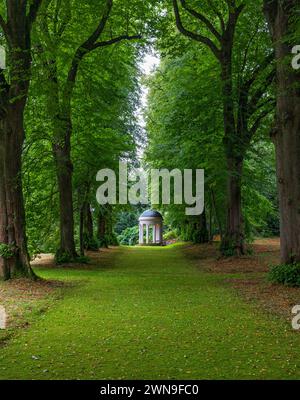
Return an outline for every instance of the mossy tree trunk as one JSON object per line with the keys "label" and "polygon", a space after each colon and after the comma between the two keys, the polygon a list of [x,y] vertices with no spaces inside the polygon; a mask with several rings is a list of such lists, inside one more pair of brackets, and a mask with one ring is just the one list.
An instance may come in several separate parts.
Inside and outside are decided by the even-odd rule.
{"label": "mossy tree trunk", "polygon": [[272,132],[272,136],[276,150],[277,177],[278,185],[280,208],[281,242],[281,262],[287,264],[300,261],[300,87],[300,71],[292,68],[292,49],[297,43],[291,38],[299,21],[300,4],[298,0],[265,0],[264,10],[268,21],[274,45],[276,55],[277,91],[277,103],[276,124]]}
{"label": "mossy tree trunk", "polygon": [[21,276],[31,278],[35,277],[30,265],[27,243],[25,220],[25,212],[22,185],[22,151],[25,137],[24,130],[24,112],[28,95],[31,72],[31,31],[42,0],[31,1],[18,0],[6,2],[6,18],[1,17],[0,24],[7,43],[9,68],[6,75],[5,70],[0,70],[0,196],[0,242],[1,246],[0,267],[0,278],[9,279]]}

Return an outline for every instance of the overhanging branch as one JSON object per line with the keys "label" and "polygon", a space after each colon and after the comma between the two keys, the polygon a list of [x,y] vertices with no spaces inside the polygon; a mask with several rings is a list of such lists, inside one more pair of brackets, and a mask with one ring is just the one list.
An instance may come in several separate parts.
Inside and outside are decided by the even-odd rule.
{"label": "overhanging branch", "polygon": [[129,40],[129,41],[133,40],[137,40],[142,38],[142,36],[140,35],[135,35],[131,36],[127,35],[121,35],[121,36],[114,38],[111,39],[106,41],[98,42],[93,45],[92,50],[102,47],[110,46],[111,45],[115,44],[124,40]]}
{"label": "overhanging branch", "polygon": [[113,6],[113,0],[106,0],[106,7],[103,14],[101,19],[98,25],[94,31],[85,42],[82,43],[77,49],[73,58],[71,66],[69,71],[68,78],[67,77],[68,82],[75,82],[79,64],[85,55],[92,50],[95,43],[98,39],[104,30]]}
{"label": "overhanging branch", "polygon": [[250,88],[257,78],[261,72],[267,68],[271,63],[274,59],[275,55],[274,52],[272,52],[266,57],[265,58],[263,62],[256,68],[252,74],[252,75],[248,80],[245,85],[248,88]]}
{"label": "overhanging branch", "polygon": [[272,107],[273,108],[268,108],[261,112],[254,122],[250,130],[250,134],[252,138],[260,126],[261,125],[261,121],[265,118],[272,112],[274,108]]}
{"label": "overhanging branch", "polygon": [[249,115],[253,115],[255,111],[259,102],[262,97],[266,92],[267,88],[271,85],[274,80],[275,76],[276,76],[275,69],[272,69],[270,73],[267,76],[262,84],[254,93],[250,101],[249,102]]}
{"label": "overhanging branch", "polygon": [[208,4],[208,5],[217,16],[219,19],[222,31],[222,33],[224,33],[226,28],[224,19],[222,14],[213,3],[213,0],[211,0]]}
{"label": "overhanging branch", "polygon": [[206,26],[209,30],[218,40],[219,41],[221,41],[221,36],[220,34],[211,22],[201,13],[193,9],[188,6],[187,5],[185,0],[180,0],[182,7],[193,16],[199,20],[206,25]]}
{"label": "overhanging branch", "polygon": [[184,35],[194,40],[202,43],[209,47],[210,49],[216,57],[218,59],[220,59],[221,55],[220,51],[213,41],[205,36],[202,35],[194,32],[192,32],[184,28],[181,19],[178,5],[177,0],[173,0],[173,6],[176,22],[177,27],[180,32]]}

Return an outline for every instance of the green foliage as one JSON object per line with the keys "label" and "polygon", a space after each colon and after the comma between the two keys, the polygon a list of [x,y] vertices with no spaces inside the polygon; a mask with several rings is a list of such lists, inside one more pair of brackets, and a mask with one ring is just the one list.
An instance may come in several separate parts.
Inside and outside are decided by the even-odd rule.
{"label": "green foliage", "polygon": [[122,232],[122,234],[118,236],[119,243],[122,245],[126,245],[133,246],[137,245],[139,241],[139,227],[137,226],[133,226],[135,227],[127,228]]}
{"label": "green foliage", "polygon": [[99,245],[99,241],[94,238],[90,238],[85,232],[83,236],[84,248],[87,249],[88,249],[92,251],[97,251],[101,246]]}
{"label": "green foliage", "polygon": [[81,264],[88,264],[90,261],[89,257],[85,256],[78,256],[76,259],[76,263]]}
{"label": "green foliage", "polygon": [[247,154],[244,167],[242,195],[243,199],[242,203],[245,229],[245,234],[248,241],[253,239],[258,236],[270,237],[271,236],[279,236],[279,213],[275,166],[275,161],[274,146],[270,142],[268,129],[262,131],[263,134],[258,143],[253,143],[252,148]]}
{"label": "green foliage", "polygon": [[0,243],[0,257],[5,258],[3,259],[8,259],[14,256],[14,250],[13,246],[5,244],[6,243]]}
{"label": "green foliage", "polygon": [[117,246],[119,245],[119,241],[117,235],[114,233],[106,233],[102,239],[98,241],[101,248],[106,247],[113,246]]}
{"label": "green foliage", "polygon": [[66,252],[62,252],[59,250],[58,250],[55,255],[55,261],[57,265],[69,264],[70,263],[82,264],[86,264],[89,262],[89,258],[85,256],[77,256],[74,258],[73,256]]}
{"label": "green foliage", "polygon": [[201,228],[196,225],[194,228],[194,230],[192,238],[193,243],[197,244],[202,243],[206,243],[209,241],[207,228],[206,227]]}
{"label": "green foliage", "polygon": [[177,229],[172,229],[174,230],[169,230],[168,232],[164,233],[163,238],[164,236],[164,240],[168,241],[169,240],[173,240],[178,239],[179,236],[178,231]]}
{"label": "green foliage", "polygon": [[[228,176],[224,146],[223,104],[221,83],[218,62],[207,47],[179,34],[175,27],[171,1],[166,8],[165,18],[160,24],[160,36],[157,42],[157,49],[161,56],[161,64],[157,72],[147,81],[150,88],[149,104],[147,112],[147,126],[149,134],[149,142],[146,154],[146,161],[154,168],[205,168],[205,188],[206,208],[212,235],[225,230],[226,221],[227,187],[226,182]],[[270,142],[269,133],[273,115],[272,88],[265,87],[266,77],[272,70],[272,63],[266,64],[266,68],[251,80],[253,72],[263,63],[272,48],[269,35],[263,14],[257,12],[257,8],[262,6],[262,0],[258,4],[247,1],[238,21],[233,49],[232,93],[237,125],[240,111],[243,106],[238,105],[242,98],[241,87],[247,82],[252,82],[246,95],[247,101],[256,97],[262,87],[264,95],[259,97],[257,109],[253,108],[246,127],[247,137],[253,127],[251,140],[242,140],[240,135],[236,139],[235,151],[245,160],[244,174],[242,178],[243,215],[245,223],[245,236],[249,240],[258,235],[278,234],[278,206],[274,165],[274,151]],[[170,226],[180,228],[182,239],[200,242],[205,238],[205,232],[198,231],[189,226],[180,207],[172,205],[167,207],[171,215]],[[199,4],[191,0],[188,5],[202,12],[220,32],[221,30],[215,20],[223,17],[226,21],[228,14],[228,9],[224,2],[219,2],[213,7],[206,1]],[[181,7],[183,25],[191,31],[209,36],[204,23],[200,23]],[[234,248],[227,251],[231,254]]]}
{"label": "green foliage", "polygon": [[283,264],[272,267],[268,275],[268,279],[273,283],[277,283],[293,287],[300,287],[300,264],[298,263],[294,263],[292,264]]}
{"label": "green foliage", "polygon": [[117,215],[117,222],[114,228],[115,232],[119,235],[123,234],[122,233],[125,229],[134,227],[138,225],[138,220],[140,213],[139,209],[135,211],[130,211],[122,212]]}
{"label": "green foliage", "polygon": [[[53,145],[57,139],[58,115],[64,99],[66,77],[75,51],[80,43],[95,29],[106,1],[90,0],[78,1],[64,2],[48,1],[43,4],[33,34],[33,46],[37,51],[33,68],[31,89],[25,117],[26,139],[23,169],[24,192],[26,204],[26,222],[31,255],[41,252],[55,252],[59,242],[59,200],[57,182],[56,165],[53,159]],[[135,114],[139,105],[138,68],[137,64],[144,50],[141,41],[123,42],[95,50],[81,61],[72,99],[72,125],[73,131],[71,140],[73,172],[73,191],[75,215],[75,240],[79,248],[79,211],[83,200],[88,201],[93,208],[97,207],[95,196],[98,185],[94,177],[101,168],[109,168],[116,170],[120,158],[135,159],[135,141],[140,132]],[[109,21],[109,28],[101,35],[101,40],[124,34],[131,34],[152,32],[151,24],[145,25],[153,16],[156,1],[147,4],[141,0],[127,1],[116,0]],[[117,241],[115,235],[108,235],[99,245],[116,245]],[[79,194],[85,186],[89,188],[83,195]],[[57,72],[58,79],[48,79]],[[96,242],[89,243],[92,248],[96,248]],[[69,259],[65,255],[61,255],[62,260]]]}

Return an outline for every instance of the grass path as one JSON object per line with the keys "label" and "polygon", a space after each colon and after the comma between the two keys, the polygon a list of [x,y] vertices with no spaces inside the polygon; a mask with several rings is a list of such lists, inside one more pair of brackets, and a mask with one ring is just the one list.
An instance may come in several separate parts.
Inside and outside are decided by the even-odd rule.
{"label": "grass path", "polygon": [[75,286],[66,290],[63,299],[55,302],[49,311],[37,317],[30,327],[21,331],[5,346],[0,349],[0,379],[128,379],[171,378],[183,379],[240,378],[300,378],[300,359],[299,355],[300,335],[292,332],[290,326],[280,319],[264,314],[252,305],[244,303],[225,283],[222,275],[201,272],[184,258],[179,245],[167,248],[125,248],[117,251],[116,257],[104,267],[100,265],[93,270],[39,269],[38,273],[45,278],[78,281]]}

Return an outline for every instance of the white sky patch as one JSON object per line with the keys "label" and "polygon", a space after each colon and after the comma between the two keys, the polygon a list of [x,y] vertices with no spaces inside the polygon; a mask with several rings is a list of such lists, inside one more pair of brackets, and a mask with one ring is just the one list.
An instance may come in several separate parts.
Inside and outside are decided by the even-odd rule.
{"label": "white sky patch", "polygon": [[[159,57],[152,51],[150,49],[150,52],[146,54],[143,60],[140,65],[141,72],[143,73],[144,77],[146,77],[154,73],[156,69],[159,65],[160,61]],[[147,108],[147,100],[149,91],[147,87],[141,83],[141,107],[137,111],[137,116],[139,124],[144,131],[146,127],[146,123],[143,115],[143,111]],[[143,155],[143,150],[141,146],[137,150],[138,158],[141,159]]]}
{"label": "white sky patch", "polygon": [[[155,72],[156,68],[159,66],[160,60],[157,56],[150,53],[148,54],[146,54],[146,55],[141,66],[142,71],[146,77],[150,75]],[[142,106],[144,109],[147,105],[148,88],[142,85]]]}
{"label": "white sky patch", "polygon": [[160,61],[160,60],[157,55],[149,53],[150,54],[146,54],[142,64],[142,71],[147,75],[148,75],[155,71],[156,67],[159,65]]}

